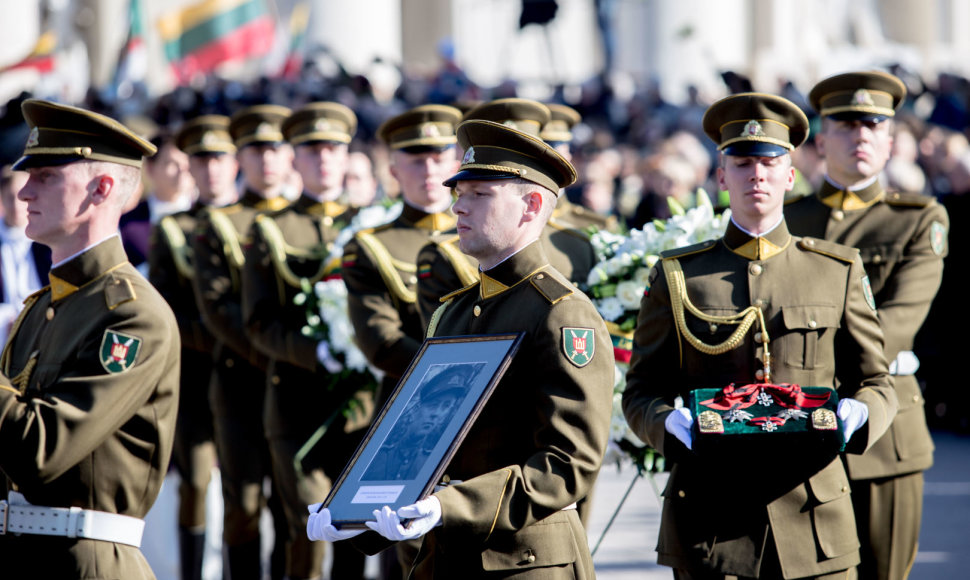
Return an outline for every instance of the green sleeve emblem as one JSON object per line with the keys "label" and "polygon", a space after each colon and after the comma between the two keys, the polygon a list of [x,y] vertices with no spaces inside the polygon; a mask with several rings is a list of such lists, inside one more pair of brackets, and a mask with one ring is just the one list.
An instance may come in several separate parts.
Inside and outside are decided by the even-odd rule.
{"label": "green sleeve emblem", "polygon": [[134,366],[136,358],[140,348],[141,339],[111,330],[106,330],[103,336],[100,351],[101,364],[106,371],[113,374],[123,372]]}
{"label": "green sleeve emblem", "polygon": [[873,311],[877,308],[871,286],[870,279],[866,274],[862,279],[864,294],[867,303]]}
{"label": "green sleeve emblem", "polygon": [[571,363],[580,368],[585,366],[590,363],[593,358],[595,348],[594,333],[594,329],[565,327],[562,329],[563,335],[562,349],[566,357]]}

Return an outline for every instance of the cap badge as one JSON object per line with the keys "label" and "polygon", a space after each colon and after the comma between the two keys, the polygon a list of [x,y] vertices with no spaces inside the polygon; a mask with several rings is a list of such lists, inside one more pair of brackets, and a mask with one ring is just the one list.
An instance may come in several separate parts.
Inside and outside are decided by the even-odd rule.
{"label": "cap badge", "polygon": [[26,143],[26,147],[28,148],[37,146],[39,143],[39,131],[37,127],[33,127],[30,132]]}
{"label": "cap badge", "polygon": [[204,134],[200,142],[204,145],[212,145],[217,144],[219,140],[218,136],[212,131],[208,131],[204,133]]}
{"label": "cap badge", "polygon": [[518,129],[517,123],[513,120],[505,120],[502,124],[505,126],[510,127],[514,129]]}
{"label": "cap badge", "polygon": [[328,131],[332,129],[331,123],[328,119],[324,118],[319,118],[314,124],[314,130],[320,132]]}
{"label": "cap badge", "polygon": [[853,95],[852,99],[852,103],[856,105],[875,106],[875,104],[869,91],[865,89],[857,89]]}
{"label": "cap badge", "polygon": [[462,164],[466,164],[475,163],[475,152],[473,147],[469,147],[469,149],[465,153],[462,160]]}
{"label": "cap badge", "polygon": [[742,135],[746,136],[757,137],[764,137],[765,135],[763,128],[759,122],[755,120],[749,120],[743,128]]}
{"label": "cap badge", "polygon": [[263,136],[275,134],[277,132],[273,125],[267,122],[261,122],[257,127],[255,133],[258,136]]}
{"label": "cap badge", "polygon": [[440,130],[436,125],[432,124],[426,124],[421,127],[421,135],[424,137],[440,137]]}

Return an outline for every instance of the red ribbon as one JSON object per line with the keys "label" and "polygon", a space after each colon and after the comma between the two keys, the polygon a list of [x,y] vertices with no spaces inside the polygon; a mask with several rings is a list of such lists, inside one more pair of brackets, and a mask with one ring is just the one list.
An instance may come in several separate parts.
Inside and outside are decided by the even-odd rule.
{"label": "red ribbon", "polygon": [[796,384],[781,384],[777,385],[764,383],[752,384],[737,387],[732,382],[713,398],[700,403],[705,406],[714,409],[725,411],[733,408],[744,409],[758,403],[760,394],[764,392],[771,395],[777,405],[787,408],[815,408],[823,405],[830,399],[830,392],[811,394],[803,392],[800,386]]}

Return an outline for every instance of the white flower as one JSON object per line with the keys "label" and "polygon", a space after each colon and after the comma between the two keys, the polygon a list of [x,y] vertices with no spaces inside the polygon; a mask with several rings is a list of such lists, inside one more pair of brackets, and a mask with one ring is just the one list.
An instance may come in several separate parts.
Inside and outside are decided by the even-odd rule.
{"label": "white flower", "polygon": [[658,258],[654,254],[646,257],[645,261],[649,267],[642,267],[637,269],[634,273],[633,280],[637,285],[643,289],[647,288],[649,284],[649,275],[651,268]]}
{"label": "white flower", "polygon": [[605,320],[610,321],[614,321],[621,317],[624,314],[625,310],[619,299],[615,297],[609,297],[597,301],[596,305],[598,310]]}
{"label": "white flower", "polygon": [[616,297],[626,310],[637,310],[640,305],[641,299],[644,293],[646,285],[642,285],[630,280],[626,280],[618,283],[616,289]]}

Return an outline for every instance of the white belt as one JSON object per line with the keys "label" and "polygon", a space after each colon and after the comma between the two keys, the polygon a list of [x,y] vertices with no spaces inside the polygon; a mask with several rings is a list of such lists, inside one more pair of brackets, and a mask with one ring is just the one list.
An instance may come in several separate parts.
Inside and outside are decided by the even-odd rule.
{"label": "white belt", "polygon": [[11,533],[82,538],[119,543],[140,547],[145,522],[141,519],[129,516],[75,507],[68,508],[37,506],[28,503],[21,493],[10,491],[7,500],[0,500],[0,535]]}
{"label": "white belt", "polygon": [[899,376],[912,375],[919,369],[920,361],[913,351],[900,351],[895,359],[890,362],[889,369],[891,375]]}

